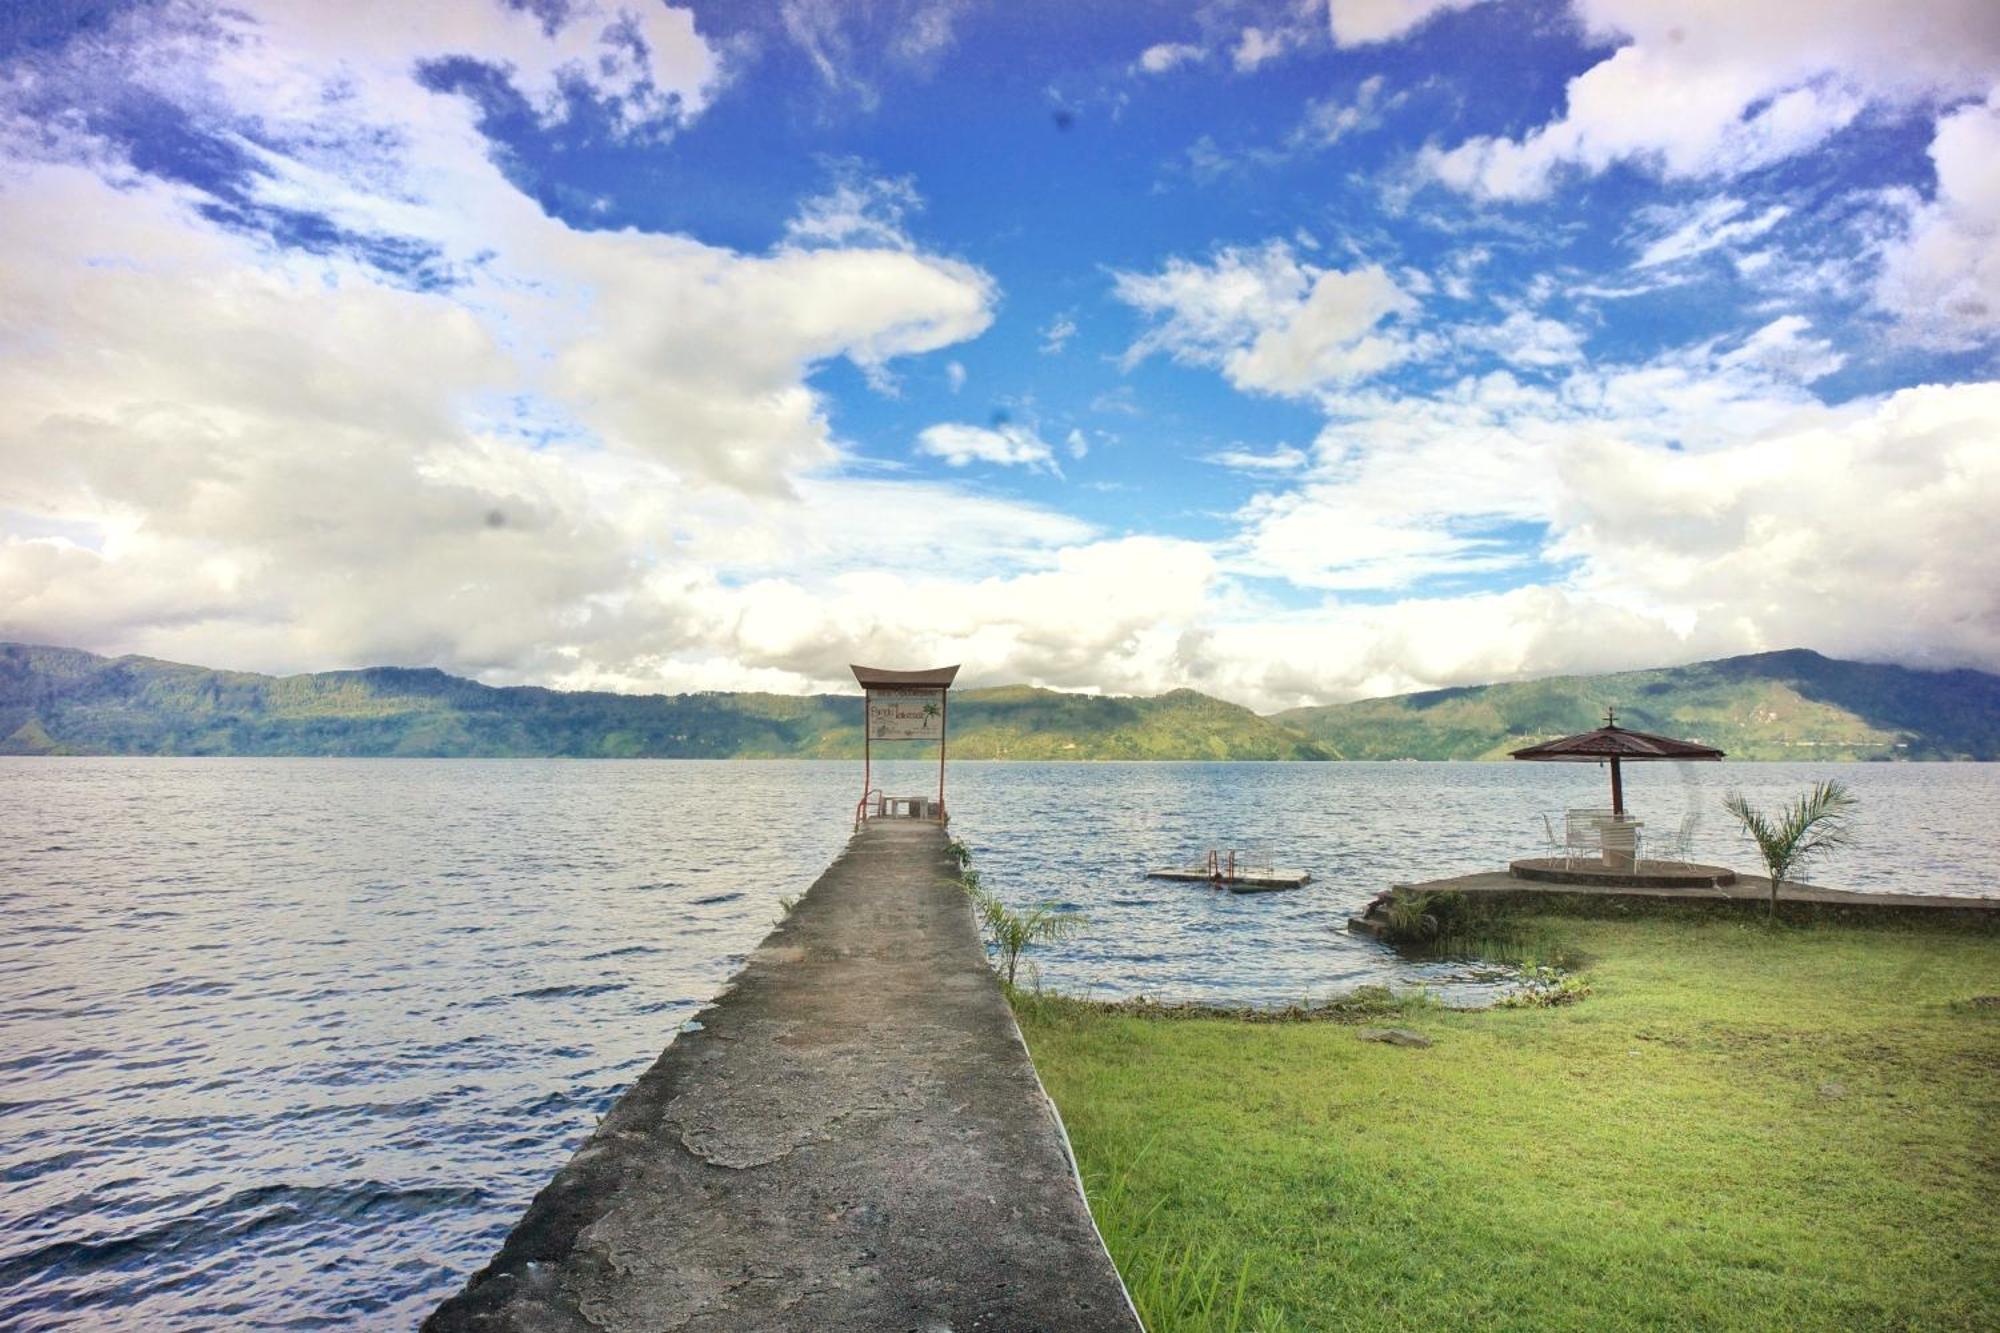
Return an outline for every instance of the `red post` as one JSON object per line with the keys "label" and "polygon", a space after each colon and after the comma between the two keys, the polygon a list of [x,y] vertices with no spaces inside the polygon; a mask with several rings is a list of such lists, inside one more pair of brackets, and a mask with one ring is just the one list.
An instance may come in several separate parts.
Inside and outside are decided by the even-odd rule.
{"label": "red post", "polygon": [[948,690],[941,690],[939,694],[940,704],[940,740],[938,814],[941,820],[948,817],[945,805],[945,764],[948,727]]}
{"label": "red post", "polygon": [[1622,818],[1624,814],[1620,760],[1615,756],[1610,759],[1611,779],[1613,802],[1613,814],[1615,818]]}
{"label": "red post", "polygon": [[864,690],[864,789],[861,805],[865,819],[865,804],[868,793],[872,790],[872,729],[870,715],[872,703],[872,691]]}

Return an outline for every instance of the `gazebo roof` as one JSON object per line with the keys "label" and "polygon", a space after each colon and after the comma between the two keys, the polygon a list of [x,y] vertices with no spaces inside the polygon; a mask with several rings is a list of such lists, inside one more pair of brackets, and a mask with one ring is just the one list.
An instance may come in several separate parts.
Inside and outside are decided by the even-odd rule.
{"label": "gazebo roof", "polygon": [[1675,760],[1690,761],[1721,760],[1725,753],[1717,748],[1622,728],[1615,724],[1615,712],[1609,712],[1605,726],[1591,731],[1554,740],[1512,751],[1510,757],[1521,760],[1594,762],[1611,758],[1627,761]]}
{"label": "gazebo roof", "polygon": [[959,669],[958,665],[915,671],[882,669],[851,664],[851,669],[863,690],[900,687],[916,687],[946,689],[950,687]]}

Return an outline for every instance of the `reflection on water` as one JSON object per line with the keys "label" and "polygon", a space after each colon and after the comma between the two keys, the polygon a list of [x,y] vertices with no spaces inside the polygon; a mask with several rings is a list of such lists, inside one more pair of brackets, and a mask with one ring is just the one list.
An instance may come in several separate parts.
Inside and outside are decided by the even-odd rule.
{"label": "reflection on water", "polygon": [[[616,1096],[722,982],[843,842],[860,777],[854,764],[678,762],[0,759],[0,907],[8,924],[0,943],[0,1327],[407,1326],[488,1257],[526,1202]],[[1016,902],[1053,896],[1089,911],[1092,929],[1042,966],[1045,984],[1073,991],[1281,1002],[1387,979],[1476,997],[1483,983],[1448,965],[1412,965],[1338,927],[1386,883],[1493,865],[1538,846],[1537,810],[1601,802],[1602,773],[1587,765],[955,765],[951,806],[989,887]],[[1822,875],[1842,887],[1977,893],[2000,880],[2000,853],[1980,818],[2000,791],[1993,766],[1855,766],[1841,770],[1863,797],[1863,843]],[[1727,765],[1629,770],[1632,807],[1666,826],[1702,808],[1704,858],[1745,862],[1715,803],[1732,782],[1761,800],[1791,794],[1825,767]],[[1299,893],[1240,897],[1140,878],[1142,870],[1232,844],[1311,871],[1317,882]],[[890,765],[890,793],[925,791],[934,769]]]}

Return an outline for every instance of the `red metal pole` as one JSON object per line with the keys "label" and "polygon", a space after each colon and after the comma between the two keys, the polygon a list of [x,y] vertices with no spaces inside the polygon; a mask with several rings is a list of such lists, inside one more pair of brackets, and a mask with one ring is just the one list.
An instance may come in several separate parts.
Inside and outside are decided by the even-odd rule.
{"label": "red metal pole", "polygon": [[864,791],[861,803],[865,816],[865,806],[867,795],[872,789],[872,731],[870,715],[872,708],[872,691],[864,690]]}
{"label": "red metal pole", "polygon": [[948,727],[948,690],[940,690],[940,744],[938,812],[940,819],[947,818],[945,802],[945,763]]}
{"label": "red metal pole", "polygon": [[1610,761],[1614,817],[1622,818],[1624,814],[1620,760],[1614,756]]}

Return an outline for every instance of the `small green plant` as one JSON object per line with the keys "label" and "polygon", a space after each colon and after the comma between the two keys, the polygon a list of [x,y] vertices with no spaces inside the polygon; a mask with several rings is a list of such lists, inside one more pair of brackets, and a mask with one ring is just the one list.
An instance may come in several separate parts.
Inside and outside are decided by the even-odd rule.
{"label": "small green plant", "polygon": [[1000,966],[1006,985],[1011,992],[1015,984],[1020,955],[1035,944],[1058,943],[1073,937],[1087,925],[1087,919],[1080,913],[1063,911],[1057,902],[1047,901],[1019,912],[977,886],[976,872],[968,872],[962,882],[993,947],[1000,954]]}
{"label": "small green plant", "polygon": [[970,849],[962,840],[952,839],[946,845],[946,853],[956,864],[961,872],[965,872],[971,864],[973,857]]}
{"label": "small green plant", "polygon": [[1549,965],[1537,965],[1528,969],[1520,989],[1498,1000],[1494,1007],[1503,1009],[1556,1007],[1578,1001],[1591,993],[1591,987],[1584,978]]}
{"label": "small green plant", "polygon": [[803,895],[784,895],[778,899],[779,913],[775,923],[782,923],[796,908],[802,900]]}
{"label": "small green plant", "polygon": [[1724,798],[1724,807],[1740,824],[1756,846],[1769,876],[1771,890],[1766,919],[1775,919],[1781,883],[1795,871],[1812,860],[1852,843],[1851,813],[1859,800],[1837,779],[1816,783],[1811,790],[1771,817],[1749,804],[1740,792],[1731,792]]}
{"label": "small green plant", "polygon": [[1397,888],[1384,906],[1385,935],[1391,942],[1406,944],[1433,943],[1456,932],[1467,920],[1469,903],[1462,893],[1451,891],[1433,893]]}

